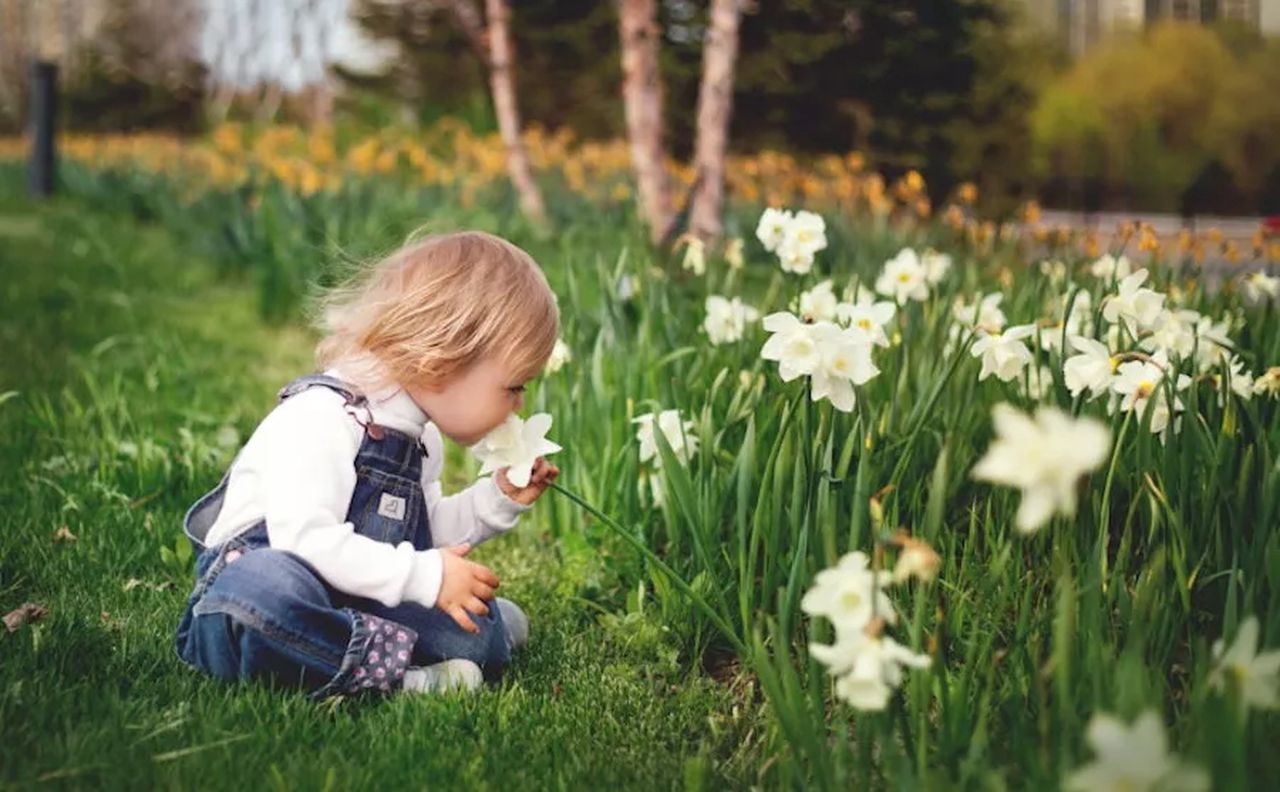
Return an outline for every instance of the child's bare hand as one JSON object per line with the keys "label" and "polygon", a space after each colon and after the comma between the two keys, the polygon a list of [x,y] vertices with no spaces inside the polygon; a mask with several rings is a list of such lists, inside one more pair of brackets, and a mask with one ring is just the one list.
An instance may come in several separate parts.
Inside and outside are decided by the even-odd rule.
{"label": "child's bare hand", "polygon": [[517,488],[508,480],[506,467],[496,473],[498,484],[503,493],[513,500],[524,505],[529,505],[536,501],[557,477],[560,471],[557,466],[547,461],[545,457],[537,457],[528,485],[523,488]]}
{"label": "child's bare hand", "polygon": [[480,631],[468,614],[486,615],[490,612],[486,601],[492,599],[500,581],[489,568],[464,558],[471,551],[471,545],[465,544],[459,546],[442,548],[443,568],[442,583],[436,606],[449,614],[461,628],[474,634]]}

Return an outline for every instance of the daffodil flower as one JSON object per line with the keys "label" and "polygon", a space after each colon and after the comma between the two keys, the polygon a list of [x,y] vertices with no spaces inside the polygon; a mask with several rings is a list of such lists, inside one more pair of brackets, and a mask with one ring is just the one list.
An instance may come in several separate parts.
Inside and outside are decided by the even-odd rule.
{"label": "daffodil flower", "polygon": [[1119,356],[1114,356],[1106,345],[1094,339],[1072,335],[1069,339],[1070,346],[1079,353],[1068,358],[1064,364],[1064,380],[1073,397],[1078,397],[1087,390],[1095,398],[1110,392],[1120,360]]}
{"label": "daffodil flower", "polygon": [[655,467],[662,467],[662,458],[659,453],[655,436],[655,426],[661,431],[677,460],[682,464],[686,464],[697,451],[699,442],[697,437],[692,433],[693,421],[681,420],[679,410],[669,409],[656,414],[648,413],[635,417],[632,422],[639,425],[636,437],[640,444],[639,454],[641,464],[653,460]]}
{"label": "daffodil flower", "polygon": [[1251,615],[1240,623],[1234,640],[1229,649],[1221,639],[1216,642],[1213,648],[1215,667],[1209,678],[1210,687],[1220,690],[1227,686],[1227,677],[1234,677],[1246,706],[1272,710],[1280,709],[1280,650],[1259,653],[1259,622],[1256,616]]}
{"label": "daffodil flower", "polygon": [[1148,709],[1129,725],[1109,714],[1095,714],[1087,726],[1086,740],[1096,756],[1093,762],[1075,771],[1065,779],[1064,788],[1076,792],[1133,792],[1175,789],[1185,792],[1197,792],[1210,789],[1209,777],[1201,768],[1180,761],[1176,755],[1169,753],[1164,729],[1156,712]]}
{"label": "daffodil flower", "polygon": [[1109,296],[1102,306],[1104,319],[1112,323],[1126,321],[1131,332],[1136,335],[1137,331],[1151,327],[1163,309],[1164,295],[1142,286],[1148,276],[1147,269],[1141,269],[1125,278],[1119,285],[1116,294]]}
{"label": "daffodil flower", "polygon": [[875,285],[875,292],[894,299],[900,306],[908,300],[925,301],[929,295],[927,271],[914,250],[906,248],[886,263]]}
{"label": "daffodil flower", "polygon": [[858,709],[879,712],[887,707],[892,691],[903,682],[903,667],[926,668],[931,665],[931,657],[914,652],[888,637],[858,634],[845,637],[832,645],[810,644],[809,651],[814,658],[828,666],[828,672],[838,677],[835,686],[836,696]]}
{"label": "daffodil flower", "polygon": [[706,312],[703,327],[713,345],[735,342],[743,337],[747,323],[755,321],[759,316],[758,312],[751,306],[743,304],[739,298],[735,297],[730,300],[717,295],[707,297],[705,304]]}
{"label": "daffodil flower", "polygon": [[1035,334],[1035,328],[1032,324],[1012,327],[1005,331],[983,333],[970,349],[970,354],[981,359],[982,365],[979,375],[980,382],[995,374],[1001,381],[1009,382],[1017,378],[1023,369],[1033,358],[1032,353],[1023,340]]}
{"label": "daffodil flower", "polygon": [[487,435],[470,450],[483,464],[479,475],[492,473],[507,467],[507,478],[514,487],[521,488],[528,486],[537,457],[561,451],[561,446],[545,438],[552,424],[552,417],[546,413],[538,413],[525,420],[514,414],[508,416],[507,420]]}
{"label": "daffodil flower", "polygon": [[[1152,356],[1149,361],[1135,360],[1122,363],[1117,370],[1117,376],[1112,385],[1112,391],[1120,396],[1119,409],[1142,416],[1146,414],[1148,401],[1154,400],[1149,429],[1154,435],[1163,432],[1168,425],[1171,415],[1185,409],[1181,399],[1174,396],[1171,404],[1163,384],[1169,367],[1166,355],[1161,351]],[[1173,385],[1174,391],[1179,392],[1190,386],[1191,380],[1187,375],[1177,375]]]}
{"label": "daffodil flower", "polygon": [[972,473],[974,478],[1020,489],[1022,495],[1016,519],[1017,528],[1026,534],[1038,529],[1056,512],[1072,517],[1076,509],[1076,484],[1083,475],[1099,467],[1107,457],[1111,443],[1110,432],[1100,421],[1087,417],[1076,419],[1054,407],[1040,406],[1033,417],[1002,403],[995,406],[993,413],[996,436],[986,454],[975,466]]}

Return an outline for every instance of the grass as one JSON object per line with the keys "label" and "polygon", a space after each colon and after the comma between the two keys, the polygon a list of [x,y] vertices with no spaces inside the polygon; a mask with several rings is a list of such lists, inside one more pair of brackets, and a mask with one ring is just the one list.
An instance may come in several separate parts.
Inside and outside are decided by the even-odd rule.
{"label": "grass", "polygon": [[[716,683],[696,665],[678,660],[679,648],[655,617],[651,601],[623,585],[600,547],[552,541],[540,516],[478,553],[501,574],[505,591],[530,613],[534,635],[501,684],[474,695],[310,703],[297,693],[251,686],[223,687],[181,664],[172,648],[173,629],[190,586],[190,570],[161,554],[181,544],[181,512],[218,478],[235,449],[269,408],[277,386],[310,368],[311,334],[297,325],[261,322],[254,284],[222,278],[164,230],[68,200],[33,208],[12,190],[0,193],[0,267],[5,309],[0,318],[0,394],[0,484],[0,612],[31,600],[49,607],[47,618],[0,637],[0,786],[231,788],[251,781],[281,789],[431,786],[570,788],[588,784],[640,788],[751,783],[763,761],[759,703],[745,690]],[[74,534],[75,541],[54,539],[60,526]]]}
{"label": "grass", "polygon": [[[581,198],[549,192],[558,230],[541,235],[521,222],[500,189],[470,208],[441,190],[352,177],[338,190],[303,197],[265,175],[240,189],[190,194],[182,175],[68,168],[77,203],[35,212],[10,208],[1,227],[18,228],[3,255],[15,312],[3,320],[7,372],[23,372],[0,415],[13,474],[4,477],[0,606],[41,597],[53,614],[11,642],[19,687],[3,701],[43,701],[52,725],[24,728],[11,749],[24,763],[40,753],[32,735],[80,734],[65,723],[91,698],[22,687],[70,676],[113,691],[115,719],[93,720],[89,734],[105,741],[147,737],[139,761],[154,772],[202,771],[216,759],[270,774],[280,751],[236,757],[254,741],[288,734],[287,746],[329,744],[353,724],[410,710],[435,735],[473,734],[471,717],[491,725],[424,779],[471,780],[458,769],[558,786],[601,780],[625,786],[726,785],[833,788],[1053,788],[1094,756],[1085,738],[1091,718],[1157,712],[1176,756],[1207,768],[1219,789],[1243,789],[1280,774],[1277,714],[1245,708],[1238,688],[1215,689],[1213,643],[1257,616],[1264,650],[1280,645],[1280,400],[1226,396],[1221,358],[1181,350],[1170,367],[1193,376],[1179,430],[1162,439],[1148,431],[1149,419],[1068,392],[1061,351],[1029,345],[1052,379],[1044,393],[979,375],[979,362],[951,338],[955,301],[998,291],[1010,323],[1050,328],[1076,288],[1090,292],[1093,336],[1108,338],[1100,307],[1116,284],[1090,274],[1090,260],[1069,244],[1046,252],[1064,259],[1069,284],[1036,265],[1044,248],[953,232],[945,223],[865,216],[827,218],[830,244],[807,276],[784,275],[748,233],[759,208],[737,207],[730,232],[747,237],[747,267],[735,273],[714,257],[704,278],[659,261],[618,206],[594,214]],[[504,688],[464,702],[342,703],[332,711],[259,690],[232,695],[176,668],[166,641],[187,581],[176,527],[182,509],[211,482],[266,409],[276,386],[306,367],[312,338],[290,322],[302,293],[345,269],[342,251],[365,254],[395,243],[425,215],[434,229],[474,226],[506,235],[535,254],[560,299],[571,364],[530,388],[529,412],[551,412],[563,476],[524,531],[484,550],[542,630]],[[760,355],[766,332],[754,321],[739,342],[712,346],[700,329],[708,294],[739,296],[765,314],[786,309],[824,277],[867,285],[902,246],[946,248],[957,263],[926,300],[901,306],[888,328],[894,343],[873,355],[882,373],[859,388],[852,413],[810,401],[804,378],[786,384]],[[901,525],[941,554],[937,581],[892,586],[895,639],[932,659],[931,667],[909,672],[883,712],[857,710],[836,698],[832,678],[806,647],[831,640],[831,625],[801,613],[800,599],[820,571],[855,549],[891,564],[891,538]],[[992,407],[1004,402],[1026,411],[1045,404],[1102,421],[1114,441],[1107,463],[1078,484],[1078,510],[1025,537],[1014,528],[1018,491],[973,480],[972,468],[992,443]],[[1274,305],[1246,305],[1231,286],[1211,290],[1185,256],[1154,260],[1150,286],[1214,322],[1231,319],[1230,346],[1254,375],[1280,363],[1280,314]],[[638,461],[634,417],[676,408],[701,444],[685,465],[658,432],[660,467]],[[79,670],[93,655],[75,642],[42,664],[55,640],[92,631],[138,652],[108,676]],[[138,668],[156,669],[171,691],[121,716]],[[363,781],[369,760],[333,760],[334,785]],[[66,747],[29,775],[84,767]],[[316,747],[300,771],[330,783]],[[141,228],[117,214],[117,205],[163,226]],[[367,749],[368,739],[338,744],[343,757]],[[1133,356],[1136,340],[1119,338],[1110,352]],[[73,545],[52,540],[63,523],[80,538]],[[454,449],[454,487],[470,468]],[[168,709],[208,700],[198,716]],[[374,732],[402,735],[407,716]],[[242,706],[263,714],[246,727]]]}

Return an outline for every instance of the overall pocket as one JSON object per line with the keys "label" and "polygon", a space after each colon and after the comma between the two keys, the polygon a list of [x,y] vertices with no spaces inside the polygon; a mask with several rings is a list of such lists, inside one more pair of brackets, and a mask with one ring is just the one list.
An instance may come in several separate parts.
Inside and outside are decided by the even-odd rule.
{"label": "overall pocket", "polygon": [[412,537],[423,507],[420,481],[392,474],[362,464],[357,470],[357,480],[347,518],[352,522],[357,533],[379,541],[396,544]]}

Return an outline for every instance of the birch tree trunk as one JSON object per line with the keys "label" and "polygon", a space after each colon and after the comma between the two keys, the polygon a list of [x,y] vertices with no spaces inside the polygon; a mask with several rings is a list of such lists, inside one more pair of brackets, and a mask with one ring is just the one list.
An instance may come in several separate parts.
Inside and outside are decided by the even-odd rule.
{"label": "birch tree trunk", "polygon": [[738,46],[738,33],[740,13],[739,0],[712,0],[709,24],[704,49],[702,82],[699,95],[694,162],[697,184],[692,201],[690,224],[691,232],[705,242],[719,238],[723,230],[722,218],[724,198],[725,162],[728,128],[731,115],[734,70]]}
{"label": "birch tree trunk", "polygon": [[512,55],[509,32],[509,10],[506,0],[486,0],[488,23],[490,81],[495,110],[502,138],[506,148],[509,172],[523,211],[536,225],[545,225],[546,215],[542,196],[533,178],[529,161],[520,136],[521,126],[511,70]]}
{"label": "birch tree trunk", "polygon": [[651,240],[656,245],[667,236],[673,219],[669,181],[665,169],[665,153],[663,143],[663,86],[658,67],[658,50],[659,30],[656,18],[656,0],[619,0],[619,13],[625,114],[633,168],[638,186],[638,201],[641,217],[648,226]]}

